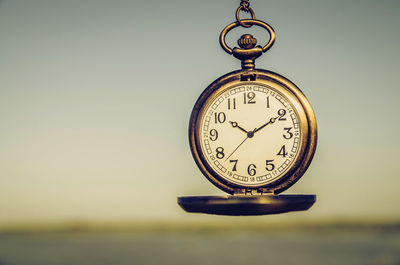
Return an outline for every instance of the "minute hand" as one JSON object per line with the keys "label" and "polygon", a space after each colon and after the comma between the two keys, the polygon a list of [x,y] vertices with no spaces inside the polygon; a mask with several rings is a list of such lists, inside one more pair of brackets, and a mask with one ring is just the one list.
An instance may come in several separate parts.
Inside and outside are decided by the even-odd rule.
{"label": "minute hand", "polygon": [[277,118],[271,118],[268,122],[263,125],[255,130],[254,133],[262,129],[269,124],[271,124],[275,122]]}

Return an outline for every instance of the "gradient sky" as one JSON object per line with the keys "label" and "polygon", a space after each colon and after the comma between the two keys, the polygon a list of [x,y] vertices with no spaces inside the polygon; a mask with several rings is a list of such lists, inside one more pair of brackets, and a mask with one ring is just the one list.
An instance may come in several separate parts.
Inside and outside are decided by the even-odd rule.
{"label": "gradient sky", "polygon": [[[188,219],[193,218],[219,218],[184,213],[176,204],[176,197],[182,195],[203,195],[224,194],[202,176],[191,156],[187,136],[188,120],[195,101],[208,84],[221,75],[240,68],[240,62],[220,49],[218,41],[220,31],[234,20],[234,13],[240,1],[205,0],[199,1],[180,0],[112,1],[41,1],[3,0],[0,4],[0,222],[79,219],[92,220],[116,220],[142,218]],[[310,211],[284,215],[278,218],[400,218],[400,164],[397,160],[400,149],[400,122],[398,109],[400,97],[400,1],[252,0],[251,4],[258,19],[266,21],[274,27],[277,37],[274,47],[256,62],[257,67],[271,70],[285,76],[300,87],[313,105],[319,125],[319,140],[315,158],[303,178],[285,193],[317,194],[319,200]],[[263,31],[251,29],[261,43],[267,39]],[[238,30],[231,35],[237,37],[247,30]]]}

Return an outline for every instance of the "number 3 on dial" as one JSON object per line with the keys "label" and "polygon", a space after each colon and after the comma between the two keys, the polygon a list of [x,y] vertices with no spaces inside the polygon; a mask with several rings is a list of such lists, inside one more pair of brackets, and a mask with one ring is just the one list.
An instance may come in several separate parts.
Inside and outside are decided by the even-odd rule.
{"label": "number 3 on dial", "polygon": [[[280,177],[288,170],[298,154],[301,137],[301,131],[295,136],[294,132],[299,131],[298,124],[299,119],[291,103],[278,91],[274,91],[270,88],[266,88],[260,85],[246,85],[243,92],[243,86],[231,87],[224,91],[221,97],[217,96],[205,106],[200,119],[200,128],[204,131],[199,135],[208,135],[208,138],[201,139],[201,146],[211,169],[227,180],[240,184],[246,184],[251,180],[252,184],[262,184]],[[271,172],[277,175],[274,177],[270,176]],[[236,100],[241,96],[243,100]]]}
{"label": "number 3 on dial", "polygon": [[316,135],[316,126],[315,117],[309,103],[300,90],[292,83],[283,77],[269,71],[255,69],[251,71],[251,77],[243,76],[250,74],[239,71],[228,74],[216,80],[202,94],[194,106],[190,122],[189,133],[192,153],[200,169],[207,178],[220,188],[230,193],[234,193],[244,189],[252,189],[274,191],[281,191],[293,184],[300,178],[307,168],[315,151]]}

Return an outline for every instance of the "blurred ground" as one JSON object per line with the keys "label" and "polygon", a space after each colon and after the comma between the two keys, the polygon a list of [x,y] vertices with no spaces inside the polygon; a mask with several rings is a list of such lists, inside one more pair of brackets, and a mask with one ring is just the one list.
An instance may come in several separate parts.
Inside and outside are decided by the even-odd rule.
{"label": "blurred ground", "polygon": [[89,265],[116,264],[120,265],[131,264],[171,264],[175,265],[186,264],[276,264],[305,264],[309,265],[332,264],[358,264],[362,265],[375,264],[396,265],[400,264],[400,223],[363,223],[359,222],[331,223],[270,224],[266,223],[164,223],[160,223],[102,224],[92,225],[80,223],[65,225],[2,227],[0,235],[0,265],[7,265],[51,265],[84,264]]}

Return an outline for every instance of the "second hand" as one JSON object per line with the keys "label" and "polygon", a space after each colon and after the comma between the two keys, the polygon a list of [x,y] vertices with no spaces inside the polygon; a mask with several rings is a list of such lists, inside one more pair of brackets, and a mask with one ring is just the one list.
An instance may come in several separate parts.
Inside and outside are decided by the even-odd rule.
{"label": "second hand", "polygon": [[249,138],[248,135],[234,150],[225,160],[226,162],[227,160],[227,159],[231,157],[234,152]]}
{"label": "second hand", "polygon": [[235,153],[238,148],[249,138],[253,137],[254,133],[254,131],[257,129],[254,129],[254,130],[247,133],[247,137],[237,146],[234,150],[225,160],[226,162],[233,154],[234,153]]}

